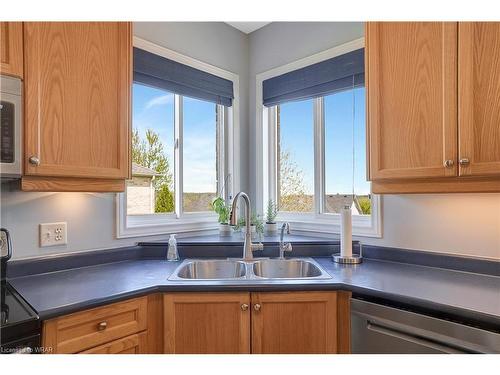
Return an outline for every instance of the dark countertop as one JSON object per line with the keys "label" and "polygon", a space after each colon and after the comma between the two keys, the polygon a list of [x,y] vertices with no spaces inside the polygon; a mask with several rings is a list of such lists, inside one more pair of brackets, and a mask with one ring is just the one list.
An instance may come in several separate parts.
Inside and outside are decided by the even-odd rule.
{"label": "dark countertop", "polygon": [[368,259],[359,265],[353,266],[337,264],[326,258],[314,258],[333,278],[328,280],[308,280],[264,281],[255,280],[214,282],[210,281],[169,282],[168,278],[180,263],[154,259],[138,259],[13,278],[9,281],[33,307],[39,314],[42,320],[128,298],[153,292],[182,291],[221,291],[244,290],[252,291],[289,290],[348,290],[365,295],[384,298],[459,316],[477,321],[486,321],[490,324],[500,325],[500,277],[424,266]]}

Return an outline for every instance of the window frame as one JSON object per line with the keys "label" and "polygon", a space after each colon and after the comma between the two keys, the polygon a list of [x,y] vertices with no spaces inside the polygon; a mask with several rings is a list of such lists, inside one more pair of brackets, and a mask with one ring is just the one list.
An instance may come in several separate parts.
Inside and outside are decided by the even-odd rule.
{"label": "window frame", "polygon": [[[174,168],[175,212],[162,214],[127,215],[127,191],[116,194],[116,209],[117,223],[116,238],[136,237],[150,235],[159,235],[171,232],[182,233],[180,232],[207,231],[216,229],[218,225],[217,216],[214,212],[207,211],[201,212],[183,212],[182,200],[183,172],[183,137],[181,124],[183,115],[183,99],[181,95],[174,94],[175,111],[174,132]],[[232,107],[217,106],[217,116],[216,123],[219,133],[216,141],[217,149],[224,151],[218,153],[218,164],[221,168],[217,170],[218,187],[225,182],[225,191],[226,199],[239,190],[240,180],[239,168],[240,162],[239,154],[234,151],[239,149],[239,76],[233,73],[173,51],[140,38],[134,37],[134,46],[178,62],[232,81],[233,83],[234,97]]]}
{"label": "window frame", "polygon": [[[277,131],[276,127],[277,115],[276,106],[266,107],[262,105],[262,88],[264,80],[359,49],[364,47],[364,37],[355,40],[280,67],[256,75],[256,125],[257,131],[255,150],[256,148],[256,206],[259,213],[264,214],[266,202],[270,199],[276,200],[278,196],[277,175]],[[336,234],[340,233],[340,214],[324,213],[325,179],[325,158],[324,97],[313,99],[314,153],[314,213],[304,213],[280,212],[277,217],[277,221],[291,223],[295,231],[306,232]],[[371,215],[353,215],[353,235],[371,237],[382,237],[382,217],[381,206],[382,200],[380,196],[371,194],[372,208]]]}

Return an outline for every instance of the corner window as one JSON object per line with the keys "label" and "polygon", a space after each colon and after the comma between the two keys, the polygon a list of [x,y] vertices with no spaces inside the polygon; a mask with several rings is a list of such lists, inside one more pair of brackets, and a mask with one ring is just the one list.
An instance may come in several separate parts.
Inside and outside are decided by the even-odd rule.
{"label": "corner window", "polygon": [[[126,191],[117,197],[117,237],[124,237],[215,229],[217,225],[217,217],[211,207],[212,200],[219,195],[228,200],[233,191],[232,170],[232,152],[235,134],[234,107],[238,105],[236,98],[231,101],[219,101],[229,105],[218,104],[215,98],[201,99],[165,89],[168,79],[155,81],[155,76],[146,77],[139,74],[136,81],[135,70],[132,94],[132,176],[126,183]],[[141,48],[152,52],[139,51],[140,55],[146,53],[149,60],[161,64],[164,57],[171,62],[178,58],[184,65],[188,62],[199,71],[211,75],[205,84],[212,79],[223,79],[213,73],[222,73],[226,82],[237,82],[237,76],[175,53],[141,40]],[[190,91],[191,87],[178,90]]]}
{"label": "corner window", "polygon": [[[289,221],[296,231],[331,233],[338,233],[340,228],[340,210],[346,206],[350,206],[353,216],[353,235],[381,237],[381,225],[380,198],[371,194],[371,185],[367,178],[365,93],[363,69],[362,39],[318,55],[290,64],[257,75],[257,102],[263,103],[257,110],[257,155],[262,163],[257,166],[259,188],[257,205],[262,212],[270,200],[277,203],[279,208],[278,221]],[[354,71],[348,76],[340,76],[345,68],[345,59],[350,59],[360,70]],[[332,76],[331,81],[319,71]],[[339,73],[335,73],[336,66],[340,68]]]}

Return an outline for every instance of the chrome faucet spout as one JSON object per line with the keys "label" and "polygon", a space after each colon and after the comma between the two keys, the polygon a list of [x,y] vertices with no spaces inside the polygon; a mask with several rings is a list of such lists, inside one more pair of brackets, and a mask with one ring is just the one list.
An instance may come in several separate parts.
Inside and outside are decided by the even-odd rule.
{"label": "chrome faucet spout", "polygon": [[230,225],[237,225],[238,217],[237,210],[237,206],[239,198],[242,198],[245,204],[245,225],[246,231],[244,240],[243,251],[243,260],[248,261],[253,260],[253,251],[263,250],[263,244],[261,243],[253,244],[251,237],[251,205],[250,200],[247,194],[243,192],[239,192],[234,198],[231,211],[230,218]]}
{"label": "chrome faucet spout", "polygon": [[288,235],[289,233],[290,235],[290,225],[288,222],[284,222],[281,228],[280,236],[279,251],[279,259],[284,259],[284,253],[287,252],[291,252],[292,250],[292,244],[288,242],[289,243],[284,243],[284,234],[285,228]]}

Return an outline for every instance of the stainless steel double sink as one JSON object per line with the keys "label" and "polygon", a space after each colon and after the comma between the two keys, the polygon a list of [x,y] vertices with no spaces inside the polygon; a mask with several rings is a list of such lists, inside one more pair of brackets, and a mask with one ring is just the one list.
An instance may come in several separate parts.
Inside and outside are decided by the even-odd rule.
{"label": "stainless steel double sink", "polygon": [[169,279],[178,281],[201,280],[229,281],[234,280],[263,280],[286,279],[330,279],[331,277],[327,272],[323,270],[319,264],[310,258],[272,259],[274,258],[263,258],[248,261],[228,259],[224,260],[207,260],[187,259],[182,262]]}

